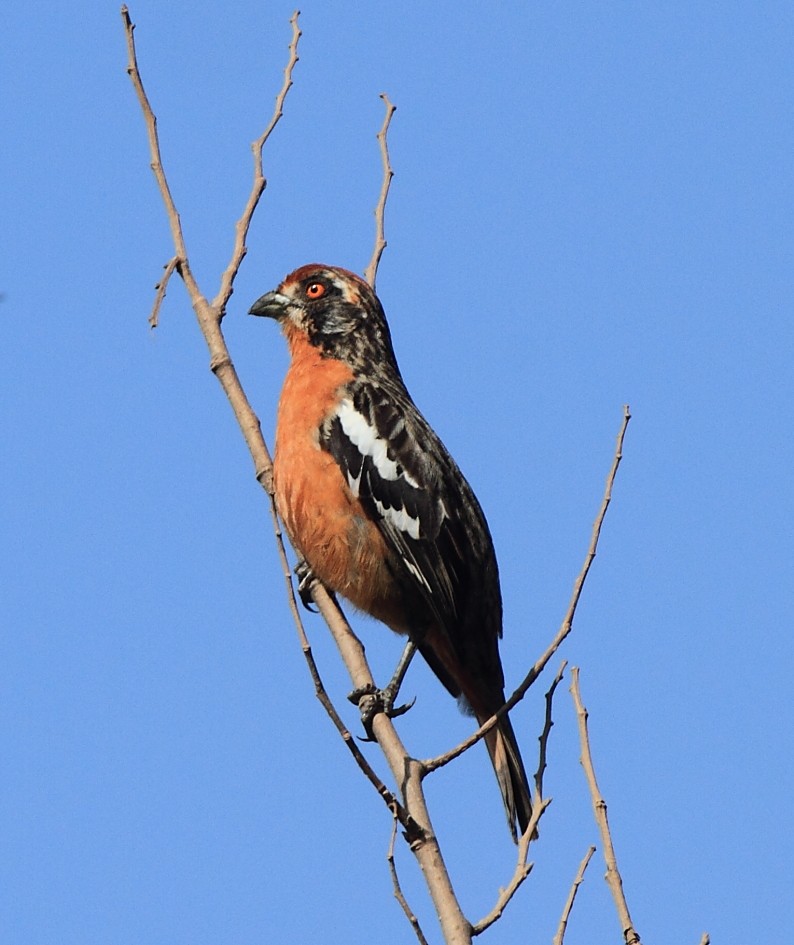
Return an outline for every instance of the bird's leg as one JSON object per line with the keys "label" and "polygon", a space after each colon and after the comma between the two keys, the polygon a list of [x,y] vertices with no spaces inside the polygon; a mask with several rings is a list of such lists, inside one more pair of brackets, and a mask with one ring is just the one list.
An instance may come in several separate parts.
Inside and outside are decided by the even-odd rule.
{"label": "bird's leg", "polygon": [[298,593],[304,607],[312,613],[319,612],[312,606],[313,600],[311,592],[313,584],[317,579],[307,562],[301,559],[295,567],[294,571],[298,580]]}
{"label": "bird's leg", "polygon": [[379,689],[372,685],[360,687],[349,694],[348,699],[359,708],[363,725],[366,733],[366,741],[373,741],[372,721],[378,712],[383,712],[390,718],[396,718],[406,713],[413,705],[416,699],[395,708],[394,704],[409,666],[416,651],[416,646],[410,639],[405,647],[390,681],[384,688]]}
{"label": "bird's leg", "polygon": [[387,714],[394,717],[404,714],[413,704],[414,700],[409,703],[394,709],[394,703],[398,695],[408,669],[416,652],[416,645],[410,639],[406,644],[391,679],[385,688],[381,692]]}

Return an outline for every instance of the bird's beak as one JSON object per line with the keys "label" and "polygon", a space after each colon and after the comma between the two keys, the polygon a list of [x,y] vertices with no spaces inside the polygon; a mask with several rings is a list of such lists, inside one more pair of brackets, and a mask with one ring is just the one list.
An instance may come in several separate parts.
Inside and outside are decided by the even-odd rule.
{"label": "bird's beak", "polygon": [[287,296],[279,292],[274,290],[260,297],[252,306],[249,311],[249,314],[257,316],[264,316],[280,320],[287,316],[287,309],[292,300]]}

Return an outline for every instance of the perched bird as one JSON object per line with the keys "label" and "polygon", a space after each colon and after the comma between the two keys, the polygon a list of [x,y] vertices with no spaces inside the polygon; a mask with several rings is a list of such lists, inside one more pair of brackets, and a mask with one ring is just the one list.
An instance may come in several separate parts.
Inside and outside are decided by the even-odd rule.
{"label": "perched bird", "polygon": [[[496,558],[490,533],[479,503],[452,457],[411,399],[400,374],[383,308],[370,286],[351,271],[312,263],[296,270],[252,305],[251,314],[272,317],[280,323],[292,356],[279,401],[274,464],[276,503],[292,541],[319,581],[395,631],[410,638],[448,691],[482,724],[504,703],[504,678],[497,645],[502,633],[502,607]],[[505,715],[485,738],[499,784],[513,837],[525,830],[532,812],[527,778],[510,720]]]}

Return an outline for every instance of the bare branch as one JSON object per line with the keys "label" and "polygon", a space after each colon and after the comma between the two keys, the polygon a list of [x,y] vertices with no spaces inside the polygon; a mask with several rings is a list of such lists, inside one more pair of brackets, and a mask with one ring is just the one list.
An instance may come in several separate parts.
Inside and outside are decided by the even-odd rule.
{"label": "bare branch", "polygon": [[520,702],[572,629],[574,617],[585,582],[596,553],[601,530],[611,499],[613,485],[622,457],[623,442],[628,424],[631,418],[629,407],[625,405],[622,424],[617,439],[613,462],[607,477],[606,484],[601,506],[593,526],[590,543],[584,564],[574,584],[572,595],[566,614],[558,632],[547,649],[537,661],[522,682],[502,707],[470,736],[454,748],[435,758],[426,760],[422,763],[428,773],[446,765],[475,744],[497,724],[498,720]]}
{"label": "bare branch", "polygon": [[552,945],[562,945],[570,916],[579,887],[583,881],[585,872],[591,858],[595,852],[596,846],[591,846],[586,853],[580,864],[566,901],[558,928],[553,940]]}
{"label": "bare branch", "polygon": [[615,902],[626,945],[640,945],[640,937],[633,925],[623,890],[621,877],[618,868],[607,818],[607,806],[598,788],[590,749],[587,723],[588,713],[582,702],[579,687],[579,669],[575,666],[571,671],[571,691],[576,708],[580,738],[581,752],[580,760],[585,772],[592,800],[595,818],[601,837],[607,869],[605,877]]}
{"label": "bare branch", "polygon": [[164,267],[165,272],[159,282],[155,285],[156,293],[152,310],[148,319],[149,324],[152,329],[157,327],[159,320],[159,312],[166,294],[167,286],[171,276],[179,264],[179,260],[177,256],[173,256]]}
{"label": "bare branch", "polygon": [[551,803],[551,798],[544,799],[533,805],[532,815],[525,831],[519,840],[518,846],[516,867],[513,876],[505,888],[501,889],[495,906],[485,917],[472,926],[472,936],[477,936],[499,920],[510,901],[533,869],[534,864],[527,862],[529,847],[532,840],[537,834],[537,826],[545,810]]}
{"label": "bare branch", "polygon": [[221,278],[221,285],[212,305],[220,312],[222,317],[233,291],[233,284],[243,259],[247,252],[246,239],[254,213],[267,184],[263,171],[263,148],[282,116],[285,99],[293,83],[293,71],[299,60],[298,51],[298,43],[302,34],[298,24],[299,11],[295,10],[290,19],[292,30],[292,37],[289,47],[289,58],[284,71],[284,81],[276,99],[272,118],[261,136],[251,144],[254,161],[254,167],[252,188],[242,215],[235,225],[235,241],[231,259]]}
{"label": "bare branch", "polygon": [[421,945],[429,945],[423,933],[417,917],[409,905],[402,891],[397,872],[394,857],[394,849],[397,830],[398,819],[395,815],[387,855],[387,860],[394,890],[394,894],[413,929]]}
{"label": "bare branch", "polygon": [[545,703],[546,707],[543,731],[539,737],[539,765],[534,779],[537,798],[543,798],[543,777],[547,764],[546,760],[548,740],[553,726],[552,712],[553,698],[556,689],[562,679],[567,663],[564,659],[557,674],[545,696]]}
{"label": "bare branch", "polygon": [[121,12],[127,43],[128,58],[127,71],[133,83],[145,120],[151,157],[151,167],[156,179],[161,196],[164,203],[175,249],[180,273],[192,298],[200,293],[189,267],[181,222],[163,168],[157,130],[157,120],[144,89],[138,66],[134,37],[135,27],[130,18],[127,6],[123,4]]}
{"label": "bare branch", "polygon": [[374,291],[376,282],[377,271],[382,254],[387,245],[385,237],[385,208],[391,183],[394,173],[390,163],[388,148],[387,137],[389,126],[396,107],[390,101],[386,92],[380,95],[386,107],[386,112],[383,124],[377,136],[380,146],[383,169],[383,178],[381,190],[375,212],[376,226],[376,236],[373,254],[364,274],[366,280]]}

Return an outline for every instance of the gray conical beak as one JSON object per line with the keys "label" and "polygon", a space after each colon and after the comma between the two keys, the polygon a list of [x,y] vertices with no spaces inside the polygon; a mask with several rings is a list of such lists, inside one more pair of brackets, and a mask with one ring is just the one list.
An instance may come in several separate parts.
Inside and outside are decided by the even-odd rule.
{"label": "gray conical beak", "polygon": [[270,317],[279,320],[285,317],[287,313],[287,308],[291,301],[289,297],[277,291],[271,291],[260,297],[252,306],[249,311],[250,315]]}

